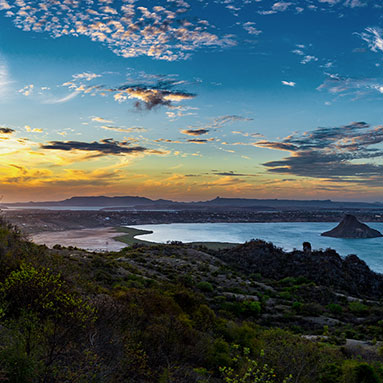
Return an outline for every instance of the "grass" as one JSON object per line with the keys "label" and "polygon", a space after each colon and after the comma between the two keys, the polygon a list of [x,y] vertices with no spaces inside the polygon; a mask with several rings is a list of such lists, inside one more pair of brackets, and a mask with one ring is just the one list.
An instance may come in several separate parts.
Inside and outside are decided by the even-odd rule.
{"label": "grass", "polygon": [[120,227],[115,229],[117,230],[115,231],[120,232],[125,234],[117,237],[115,237],[112,239],[128,244],[126,245],[143,244],[149,245],[154,243],[147,241],[134,238],[139,235],[152,234],[153,232],[154,231],[142,230],[133,228],[125,227]]}
{"label": "grass", "polygon": [[[153,231],[144,230],[126,227],[120,227],[115,229],[118,232],[124,233],[124,235],[113,238],[115,240],[128,244],[126,245],[143,244],[150,245],[154,243],[147,241],[143,240],[134,238],[139,235],[152,234]],[[209,249],[212,250],[228,249],[239,245],[235,243],[217,242],[193,242],[189,244],[195,247],[198,246],[204,246]]]}

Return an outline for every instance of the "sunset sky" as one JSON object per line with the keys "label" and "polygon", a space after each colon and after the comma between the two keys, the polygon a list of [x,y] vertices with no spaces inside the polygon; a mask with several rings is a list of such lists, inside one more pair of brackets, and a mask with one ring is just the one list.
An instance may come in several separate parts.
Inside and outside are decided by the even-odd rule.
{"label": "sunset sky", "polygon": [[0,194],[5,202],[23,201],[56,200],[78,195],[136,195],[177,200],[202,200],[223,197],[317,199],[383,201],[383,7],[381,0],[302,0],[280,1],[258,0],[161,0],[157,1],[125,0],[0,0]]}

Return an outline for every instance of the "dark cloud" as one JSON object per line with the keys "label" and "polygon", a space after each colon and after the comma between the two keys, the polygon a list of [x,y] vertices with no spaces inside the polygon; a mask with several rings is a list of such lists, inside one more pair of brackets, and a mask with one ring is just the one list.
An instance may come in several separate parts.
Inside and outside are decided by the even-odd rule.
{"label": "dark cloud", "polygon": [[371,160],[383,158],[383,149],[376,145],[383,143],[383,126],[372,127],[364,122],[357,122],[345,126],[330,128],[319,128],[311,132],[306,132],[301,135],[290,135],[279,142],[267,141],[260,141],[256,143],[257,146],[290,151],[291,155],[280,160],[267,162],[263,164],[271,173],[287,174],[305,177],[326,179],[336,182],[352,182],[376,185],[383,175],[383,165],[371,163]]}
{"label": "dark cloud", "polygon": [[173,88],[184,82],[178,80],[166,78],[160,78],[155,84],[148,85],[144,83],[138,84],[127,84],[114,88],[108,90],[115,93],[115,99],[119,101],[124,100],[128,98],[137,100],[134,105],[138,109],[143,109],[150,110],[159,106],[163,106],[172,107],[174,102],[178,102],[195,98],[196,94]]}
{"label": "dark cloud", "polygon": [[212,138],[208,139],[188,139],[187,142],[199,144],[204,144],[215,140]]}
{"label": "dark cloud", "polygon": [[200,129],[186,129],[181,131],[181,133],[192,136],[198,136],[207,134],[210,131],[207,129],[202,128]]}
{"label": "dark cloud", "polygon": [[15,132],[16,131],[10,128],[0,127],[0,134],[11,134]]}
{"label": "dark cloud", "polygon": [[94,141],[94,142],[64,141],[52,141],[47,144],[41,146],[42,149],[51,150],[55,150],[70,151],[75,150],[89,152],[97,152],[103,155],[111,155],[132,154],[148,152],[153,153],[160,153],[160,152],[149,150],[147,148],[139,146],[131,146],[131,142],[122,142],[116,141],[112,139],[104,139],[99,142]]}
{"label": "dark cloud", "polygon": [[238,172],[231,171],[227,171],[221,172],[217,171],[213,171],[213,175],[225,176],[240,177],[251,177],[258,176],[255,174],[237,173]]}

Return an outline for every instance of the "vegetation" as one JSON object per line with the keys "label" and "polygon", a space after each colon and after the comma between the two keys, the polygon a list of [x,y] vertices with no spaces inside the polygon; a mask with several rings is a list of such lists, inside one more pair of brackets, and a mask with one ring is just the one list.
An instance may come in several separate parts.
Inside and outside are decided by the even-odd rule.
{"label": "vegetation", "polygon": [[277,279],[263,277],[261,272],[244,271],[225,261],[222,251],[175,243],[164,245],[133,245],[118,252],[101,254],[86,252],[78,249],[57,247],[53,251],[26,241],[15,227],[0,222],[0,381],[12,383],[72,383],[168,382],[257,383],[378,383],[383,381],[382,345],[383,337],[383,309],[377,297],[352,296],[346,291],[338,291],[311,281],[309,277],[289,276]]}
{"label": "vegetation", "polygon": [[[136,238],[134,237],[148,234],[152,234],[152,231],[137,229],[129,227],[120,227],[115,230],[118,232],[124,233],[124,235],[113,238],[116,240],[124,243],[128,245],[142,245],[144,244],[151,245],[154,243]],[[235,247],[237,244],[222,242],[192,242],[190,245],[194,247],[197,247],[202,249],[213,250],[227,249]]]}

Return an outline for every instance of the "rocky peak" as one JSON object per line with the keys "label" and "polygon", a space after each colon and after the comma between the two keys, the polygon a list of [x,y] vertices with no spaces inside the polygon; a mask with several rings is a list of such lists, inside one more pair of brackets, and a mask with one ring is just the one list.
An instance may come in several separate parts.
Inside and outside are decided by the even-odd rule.
{"label": "rocky peak", "polygon": [[346,214],[340,223],[333,229],[329,231],[323,233],[320,235],[324,236],[340,238],[370,238],[381,237],[383,236],[380,232],[376,230],[371,228],[365,224],[361,223],[354,215]]}

